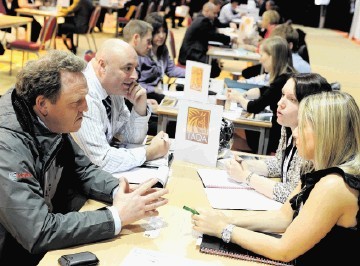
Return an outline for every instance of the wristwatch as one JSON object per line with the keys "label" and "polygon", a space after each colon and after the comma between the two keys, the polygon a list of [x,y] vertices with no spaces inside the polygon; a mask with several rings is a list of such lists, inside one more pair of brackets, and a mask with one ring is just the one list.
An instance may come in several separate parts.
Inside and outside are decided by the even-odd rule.
{"label": "wristwatch", "polygon": [[234,227],[236,226],[232,224],[228,224],[223,230],[221,234],[222,239],[225,243],[229,243],[231,239],[231,235]]}

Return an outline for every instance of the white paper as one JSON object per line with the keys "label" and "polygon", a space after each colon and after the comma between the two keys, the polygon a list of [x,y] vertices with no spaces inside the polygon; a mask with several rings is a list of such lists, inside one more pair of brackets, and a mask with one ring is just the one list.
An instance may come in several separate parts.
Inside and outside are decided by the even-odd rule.
{"label": "white paper", "polygon": [[190,100],[206,103],[208,101],[208,97],[209,83],[211,67],[209,64],[206,64],[189,60],[186,60],[186,69],[185,80],[184,93],[185,99]]}
{"label": "white paper", "polygon": [[205,188],[206,195],[212,207],[218,209],[232,209],[255,210],[276,210],[281,208],[282,203],[273,200],[254,190],[250,189],[232,189],[210,188]]}
{"label": "white paper", "polygon": [[125,258],[121,265],[122,266],[132,266],[137,265],[146,266],[163,265],[182,266],[186,265],[187,266],[191,266],[222,265],[218,262],[211,262],[207,261],[205,262],[197,260],[194,260],[174,255],[162,252],[147,249],[139,248],[133,248],[130,252]]}
{"label": "white paper", "polygon": [[175,139],[176,139],[174,155],[176,160],[177,159],[208,166],[216,166],[219,144],[221,120],[222,119],[223,107],[219,105],[208,104],[191,101],[181,100],[179,103],[179,110],[177,118],[176,132]]}
{"label": "white paper", "polygon": [[165,166],[162,166],[157,168],[141,167],[136,167],[128,171],[116,173],[112,174],[117,178],[124,177],[130,182],[128,183],[138,184],[142,183],[148,180],[153,178],[157,178],[164,188],[166,186],[169,174],[169,167]]}
{"label": "white paper", "polygon": [[225,170],[213,169],[198,169],[197,171],[203,183],[206,188],[218,188],[239,189],[251,189],[247,184],[242,182],[238,182],[234,180],[229,176]]}

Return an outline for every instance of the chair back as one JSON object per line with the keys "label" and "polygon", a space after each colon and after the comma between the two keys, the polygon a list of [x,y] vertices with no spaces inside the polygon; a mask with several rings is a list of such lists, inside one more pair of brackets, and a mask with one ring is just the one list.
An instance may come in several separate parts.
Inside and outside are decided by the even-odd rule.
{"label": "chair back", "polygon": [[101,6],[99,5],[97,5],[92,12],[91,16],[90,16],[88,28],[87,32],[88,34],[91,33],[96,25],[100,15],[101,10]]}
{"label": "chair back", "polygon": [[128,22],[132,17],[137,8],[136,5],[131,5],[129,8],[129,9],[126,14],[125,17],[125,18]]}
{"label": "chair back", "polygon": [[154,11],[155,7],[155,4],[153,0],[152,2],[150,2],[147,9],[146,13],[145,17],[146,16],[150,13]]}
{"label": "chair back", "polygon": [[51,16],[44,20],[44,25],[42,28],[40,35],[40,40],[41,44],[40,49],[42,48],[46,48],[44,46],[47,41],[50,41],[50,43],[48,47],[50,47],[53,40],[55,41],[55,37],[57,22],[57,18],[53,16]]}
{"label": "chair back", "polygon": [[176,57],[176,53],[175,40],[173,31],[169,30],[169,36],[170,50],[172,55],[173,61]]}
{"label": "chair back", "polygon": [[6,15],[7,12],[6,11],[4,4],[2,0],[0,0],[0,13]]}
{"label": "chair back", "polygon": [[143,2],[142,2],[137,6],[136,11],[134,18],[135,19],[140,19],[141,14],[143,5]]}

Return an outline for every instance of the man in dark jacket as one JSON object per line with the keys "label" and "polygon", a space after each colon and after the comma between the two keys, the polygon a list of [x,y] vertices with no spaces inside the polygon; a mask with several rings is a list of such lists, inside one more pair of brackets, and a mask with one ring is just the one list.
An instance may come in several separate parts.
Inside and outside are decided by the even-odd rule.
{"label": "man in dark jacket", "polygon": [[[29,62],[18,74],[16,88],[10,90],[0,98],[0,255],[0,265],[36,265],[47,251],[109,239],[118,235],[123,227],[140,219],[158,214],[157,208],[168,202],[163,197],[168,190],[151,188],[158,180],[154,179],[130,189],[127,180],[116,178],[92,164],[69,134],[80,129],[84,112],[88,109],[85,97],[88,92],[87,83],[83,73],[85,62],[77,56],[65,51],[53,50],[38,60]],[[110,206],[93,211],[78,212],[84,201],[89,198],[109,203]]]}
{"label": "man in dark jacket", "polygon": [[[184,37],[182,45],[180,49],[179,58],[179,63],[185,65],[186,65],[186,60],[190,60],[205,63],[207,63],[208,59],[207,54],[209,41],[215,41],[223,43],[225,45],[229,45],[231,41],[230,37],[226,35],[218,33],[216,28],[213,22],[216,17],[219,11],[219,7],[210,2],[207,2],[203,7],[202,12],[192,23],[187,30]],[[218,62],[215,58],[211,63],[211,77],[214,78],[220,75],[221,69]]]}

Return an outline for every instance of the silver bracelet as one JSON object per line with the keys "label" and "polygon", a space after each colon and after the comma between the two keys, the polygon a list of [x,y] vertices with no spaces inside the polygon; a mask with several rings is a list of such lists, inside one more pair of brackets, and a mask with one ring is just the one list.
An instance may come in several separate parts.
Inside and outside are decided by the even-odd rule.
{"label": "silver bracelet", "polygon": [[246,178],[246,182],[249,186],[250,184],[251,178],[254,173],[255,172],[250,172],[250,173]]}

